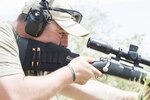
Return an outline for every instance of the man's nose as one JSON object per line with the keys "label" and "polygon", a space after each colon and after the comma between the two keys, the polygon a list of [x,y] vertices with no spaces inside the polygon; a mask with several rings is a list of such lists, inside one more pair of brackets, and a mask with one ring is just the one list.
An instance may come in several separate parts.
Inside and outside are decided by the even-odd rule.
{"label": "man's nose", "polygon": [[62,39],[60,45],[64,47],[68,47],[68,38],[64,38],[66,39]]}

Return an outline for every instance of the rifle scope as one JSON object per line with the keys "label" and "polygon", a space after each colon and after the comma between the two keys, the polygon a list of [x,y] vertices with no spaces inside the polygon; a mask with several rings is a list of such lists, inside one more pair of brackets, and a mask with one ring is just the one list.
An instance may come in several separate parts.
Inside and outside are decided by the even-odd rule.
{"label": "rifle scope", "polygon": [[87,47],[91,48],[98,51],[102,52],[106,54],[110,54],[111,53],[115,55],[117,55],[115,56],[121,59],[121,57],[122,57],[130,61],[133,61],[135,65],[136,63],[137,65],[140,63],[147,65],[149,65],[150,67],[150,60],[145,59],[140,56],[137,52],[138,48],[138,46],[132,45],[130,45],[129,50],[128,52],[124,52],[123,50],[119,48],[120,49],[116,49],[107,44],[107,43],[100,41],[95,40],[91,38],[89,38],[87,43]]}

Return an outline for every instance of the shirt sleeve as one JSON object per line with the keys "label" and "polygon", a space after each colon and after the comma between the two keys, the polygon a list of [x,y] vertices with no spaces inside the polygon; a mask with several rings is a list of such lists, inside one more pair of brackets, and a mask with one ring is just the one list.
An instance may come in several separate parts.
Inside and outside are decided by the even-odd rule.
{"label": "shirt sleeve", "polygon": [[0,77],[8,75],[17,74],[24,74],[21,64],[19,56],[19,52],[15,37],[13,29],[9,26],[7,25],[3,25],[1,26],[0,24],[0,36],[1,34],[0,39]]}

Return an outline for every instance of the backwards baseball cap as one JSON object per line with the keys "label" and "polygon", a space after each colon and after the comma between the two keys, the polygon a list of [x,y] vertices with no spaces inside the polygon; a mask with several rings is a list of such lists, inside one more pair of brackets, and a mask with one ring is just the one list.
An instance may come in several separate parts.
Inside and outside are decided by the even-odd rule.
{"label": "backwards baseball cap", "polygon": [[[48,7],[50,14],[50,15],[55,22],[63,29],[70,34],[77,36],[85,36],[89,34],[90,32],[86,30],[83,26],[80,25],[80,22],[82,18],[82,14],[79,12],[71,9],[71,7],[67,1],[68,0],[47,0],[48,4],[49,2],[49,7]],[[22,10],[22,13],[27,14],[29,13],[27,12],[29,12],[31,8],[36,7],[41,7],[40,2],[39,4],[40,0],[26,0],[25,5]]]}

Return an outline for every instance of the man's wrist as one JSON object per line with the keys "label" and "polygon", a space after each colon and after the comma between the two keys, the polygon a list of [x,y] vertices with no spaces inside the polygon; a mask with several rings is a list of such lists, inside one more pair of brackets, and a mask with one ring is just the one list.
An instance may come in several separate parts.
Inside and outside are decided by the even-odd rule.
{"label": "man's wrist", "polygon": [[74,69],[68,65],[66,66],[70,69],[73,79],[73,83],[76,79],[76,75]]}

